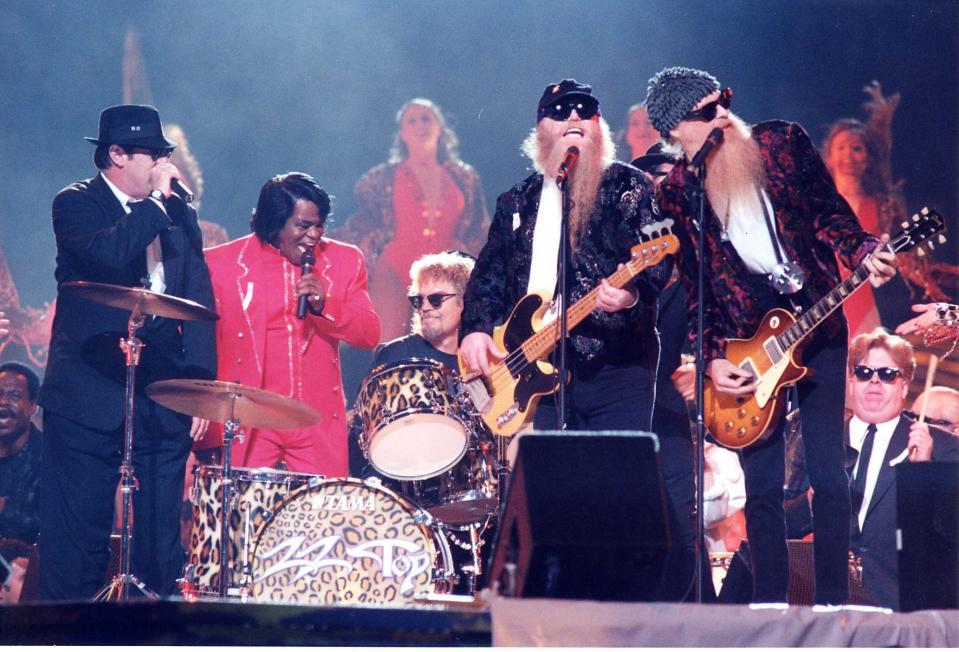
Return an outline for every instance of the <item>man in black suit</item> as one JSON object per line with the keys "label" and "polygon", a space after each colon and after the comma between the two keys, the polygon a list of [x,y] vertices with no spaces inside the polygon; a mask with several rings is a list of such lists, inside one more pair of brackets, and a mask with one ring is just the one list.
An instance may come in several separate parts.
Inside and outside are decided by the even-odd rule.
{"label": "man in black suit", "polygon": [[[101,173],[63,189],[53,201],[52,218],[57,245],[57,307],[40,404],[45,409],[44,464],[41,493],[40,596],[44,599],[90,599],[103,584],[109,557],[109,542],[124,430],[125,359],[117,343],[126,333],[130,310],[111,307],[79,297],[65,282],[84,281],[150,289],[210,306],[214,302],[196,214],[171,188],[180,173],[168,159],[175,145],[164,136],[157,111],[149,106],[121,105],[105,109],[100,116],[99,137],[86,139],[95,144],[94,162]],[[178,517],[186,461],[193,437],[201,435],[207,423],[165,409],[147,398],[143,389],[153,381],[176,378],[215,378],[216,362],[213,323],[148,316],[136,334],[145,344],[137,371],[134,428],[134,466],[139,489],[135,492],[131,571],[151,589],[161,594],[173,594],[182,562]]]}
{"label": "man in black suit", "polygon": [[847,425],[848,445],[855,453],[856,461],[851,471],[851,547],[862,558],[863,584],[880,606],[899,609],[898,565],[896,539],[897,524],[895,464],[935,460],[946,461],[959,459],[955,437],[912,418],[911,413],[903,411],[909,384],[916,367],[911,345],[902,338],[889,334],[881,328],[858,336],[849,345],[848,365],[853,415]]}

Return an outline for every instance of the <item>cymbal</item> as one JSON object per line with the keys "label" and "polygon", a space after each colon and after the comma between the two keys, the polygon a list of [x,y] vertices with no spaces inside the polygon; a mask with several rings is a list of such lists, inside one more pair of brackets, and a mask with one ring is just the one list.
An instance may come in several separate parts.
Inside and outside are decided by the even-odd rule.
{"label": "cymbal", "polygon": [[102,304],[132,311],[138,307],[140,313],[169,318],[189,320],[212,321],[220,318],[216,313],[196,302],[178,297],[159,293],[140,287],[130,287],[82,281],[64,283],[64,287],[69,287],[80,297]]}
{"label": "cymbal", "polygon": [[225,423],[232,417],[243,426],[264,428],[287,429],[310,426],[320,421],[322,415],[313,408],[299,401],[265,390],[234,383],[193,379],[175,379],[155,382],[146,387],[146,394],[156,402],[175,411],[219,423]]}

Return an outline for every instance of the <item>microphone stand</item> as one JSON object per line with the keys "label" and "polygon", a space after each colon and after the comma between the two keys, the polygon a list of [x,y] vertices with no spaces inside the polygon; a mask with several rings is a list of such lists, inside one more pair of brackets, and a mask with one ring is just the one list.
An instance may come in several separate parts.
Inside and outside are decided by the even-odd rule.
{"label": "microphone stand", "polygon": [[561,229],[559,245],[558,286],[557,290],[560,300],[560,313],[558,321],[559,333],[557,356],[557,362],[559,377],[559,387],[557,401],[557,430],[562,431],[566,430],[566,390],[567,368],[567,315],[566,308],[568,304],[567,289],[567,266],[569,253],[568,232],[569,215],[571,207],[571,200],[568,185],[568,171],[564,170],[557,177],[556,181],[560,188],[562,196],[562,208]]}
{"label": "microphone stand", "polygon": [[706,229],[705,224],[706,168],[705,156],[698,166],[697,173],[699,184],[697,191],[699,200],[698,213],[699,214],[697,256],[698,261],[697,276],[697,304],[696,330],[697,334],[695,354],[696,364],[695,398],[696,406],[696,439],[697,453],[695,462],[696,484],[696,513],[697,519],[695,548],[694,593],[696,603],[703,603],[702,569],[704,550],[704,451],[705,439],[704,400],[705,365],[703,351],[704,323],[704,262]]}

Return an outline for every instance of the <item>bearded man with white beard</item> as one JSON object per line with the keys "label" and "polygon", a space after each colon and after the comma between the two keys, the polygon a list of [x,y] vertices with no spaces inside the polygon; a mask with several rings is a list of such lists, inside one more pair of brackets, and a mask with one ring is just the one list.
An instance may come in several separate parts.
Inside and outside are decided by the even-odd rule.
{"label": "bearded man with white beard", "polygon": [[[568,230],[570,249],[567,283],[570,306],[598,286],[597,309],[570,332],[567,364],[572,376],[566,394],[568,428],[584,430],[650,430],[659,342],[655,332],[655,298],[668,277],[668,262],[646,269],[621,289],[603,280],[630,258],[630,247],[641,241],[644,227],[656,222],[648,180],[636,168],[614,160],[615,148],[591,87],[568,79],[546,86],[538,104],[537,125],[523,144],[523,151],[533,162],[536,172],[500,196],[488,236],[467,286],[462,317],[460,354],[464,367],[489,377],[492,365],[506,357],[490,337],[495,325],[506,319],[521,297],[537,291],[555,298],[562,217],[562,194],[555,180],[568,149],[574,145],[579,151],[578,161],[569,173],[570,210]],[[535,429],[559,429],[555,393],[541,398],[533,420]]]}
{"label": "bearded man with white beard", "polygon": [[[839,194],[822,160],[801,125],[780,121],[763,122],[750,127],[729,111],[732,93],[707,72],[681,67],[664,69],[650,80],[645,102],[652,124],[683,158],[659,187],[657,198],[663,216],[673,218],[680,243],[680,266],[687,289],[687,312],[692,325],[697,314],[698,178],[689,164],[715,127],[724,130],[723,142],[706,159],[705,271],[703,357],[714,390],[744,397],[757,390],[756,378],[725,358],[728,338],[751,339],[769,309],[781,307],[794,312],[812,306],[840,283],[836,254],[850,270],[865,264],[871,285],[877,287],[895,275],[895,254],[877,248],[886,241],[863,231],[852,210]],[[814,510],[816,604],[842,604],[848,596],[849,492],[844,466],[843,429],[847,331],[842,311],[836,311],[807,337],[801,361],[814,372],[797,385]],[[746,478],[747,503],[745,507],[753,575],[753,602],[785,604],[788,592],[788,562],[783,501],[784,467],[783,423],[769,437],[739,451]],[[790,294],[780,293],[784,284],[774,287],[771,278],[781,260],[799,270]]]}
{"label": "bearded man with white beard", "polygon": [[[640,170],[615,159],[615,147],[591,87],[568,79],[546,87],[538,104],[537,125],[521,148],[537,171],[498,197],[495,215],[466,290],[461,328],[460,357],[463,366],[490,379],[491,367],[506,357],[490,336],[497,324],[506,320],[525,294],[539,293],[556,305],[562,198],[556,179],[569,147],[578,147],[579,156],[569,175],[570,210],[568,230],[570,249],[566,280],[570,307],[596,288],[596,309],[570,331],[567,353],[570,380],[567,386],[565,424],[569,430],[621,430],[650,431],[659,348],[656,326],[656,299],[669,278],[671,259],[648,267],[620,289],[604,280],[630,259],[632,245],[664,233],[652,199],[652,185]],[[690,446],[674,446],[661,438],[661,457],[671,543],[658,593],[661,600],[680,600],[690,594],[695,566],[692,482],[682,482],[693,464]],[[536,430],[558,430],[557,393],[543,395],[530,420]],[[546,329],[560,313],[554,305],[546,315]],[[712,598],[712,584],[707,582],[707,599]]]}

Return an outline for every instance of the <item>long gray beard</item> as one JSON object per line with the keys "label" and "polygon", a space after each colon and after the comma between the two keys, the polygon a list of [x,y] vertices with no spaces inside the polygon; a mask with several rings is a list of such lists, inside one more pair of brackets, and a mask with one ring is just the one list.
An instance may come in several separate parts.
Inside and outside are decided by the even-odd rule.
{"label": "long gray beard", "polygon": [[727,139],[709,160],[706,184],[707,194],[711,207],[724,226],[728,226],[731,205],[740,206],[751,212],[761,213],[762,209],[758,192],[763,184],[763,174],[762,159],[758,144],[751,137],[749,129],[740,119],[733,116],[734,129],[730,130]]}
{"label": "long gray beard", "polygon": [[[598,146],[582,146],[579,157],[568,178],[571,207],[569,217],[570,250],[575,253],[588,226],[590,218],[597,206],[598,194],[605,169],[600,150]],[[552,164],[545,169],[558,169],[566,151],[560,147],[556,147],[549,158]]]}

